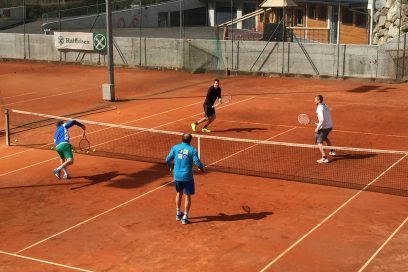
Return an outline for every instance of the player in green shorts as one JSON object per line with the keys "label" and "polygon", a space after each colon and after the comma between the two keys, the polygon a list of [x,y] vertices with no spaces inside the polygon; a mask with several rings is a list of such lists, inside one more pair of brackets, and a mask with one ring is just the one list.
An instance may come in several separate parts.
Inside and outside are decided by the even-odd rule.
{"label": "player in green shorts", "polygon": [[63,179],[68,179],[69,177],[67,169],[68,166],[73,164],[74,160],[73,159],[72,147],[69,141],[68,129],[73,126],[76,125],[80,127],[85,131],[85,126],[75,120],[72,120],[65,123],[63,121],[59,120],[56,125],[57,128],[54,137],[55,148],[59,156],[61,161],[61,165],[53,170],[53,174],[59,179],[61,179],[61,171],[64,171]]}

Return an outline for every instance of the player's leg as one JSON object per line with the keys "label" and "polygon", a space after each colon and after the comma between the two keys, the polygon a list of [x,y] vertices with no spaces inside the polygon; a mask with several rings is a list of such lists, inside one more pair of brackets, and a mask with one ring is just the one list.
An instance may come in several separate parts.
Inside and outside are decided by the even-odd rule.
{"label": "player's leg", "polygon": [[175,181],[175,188],[177,193],[176,194],[176,200],[175,198],[176,206],[176,220],[181,220],[184,214],[180,211],[182,197],[183,195],[183,191],[182,184],[179,183],[181,182]]}
{"label": "player's leg", "polygon": [[206,116],[202,118],[196,122],[194,124],[198,125],[206,121],[208,121],[208,116],[207,118]]}
{"label": "player's leg", "polygon": [[[328,146],[332,146],[332,143],[328,137],[328,136],[332,129],[330,129],[332,128],[328,129],[326,137],[326,140],[325,140]],[[336,156],[336,153],[334,149],[330,149],[329,155],[332,156]]]}
{"label": "player's leg", "polygon": [[208,117],[210,116],[209,113],[209,109],[211,106],[204,102],[203,106],[204,112],[204,117],[197,121],[198,122],[191,123],[192,130],[195,131],[196,131],[196,127],[200,124],[206,121],[208,121]]}
{"label": "player's leg", "polygon": [[63,162],[60,166],[53,170],[54,175],[59,179],[60,179],[60,174],[62,169],[67,169],[68,166],[73,164],[74,163],[73,158],[72,148],[70,144],[60,144],[60,145],[55,148],[60,156],[60,157]]}
{"label": "player's leg", "polygon": [[[59,156],[61,164],[60,163],[60,167],[63,163],[64,161],[64,155],[59,145],[58,147],[57,145],[56,149],[55,149]],[[55,176],[59,179],[61,178],[60,175],[60,171],[56,169],[58,169],[58,167],[52,170],[52,171]]]}
{"label": "player's leg", "polygon": [[216,118],[216,114],[215,109],[211,106],[210,106],[207,108],[206,115],[208,118],[208,120],[204,127],[203,126],[202,132],[211,132],[208,128],[208,127]]}
{"label": "player's leg", "polygon": [[190,210],[191,204],[191,194],[192,196],[195,192],[195,185],[194,181],[189,181],[191,182],[184,182],[184,191],[183,189],[185,196],[185,211],[184,215],[182,219],[182,224],[187,224],[188,222],[188,215]]}
{"label": "player's leg", "polygon": [[322,156],[322,158],[316,161],[319,163],[327,163],[328,161],[327,157],[326,156],[325,152],[323,148],[323,141],[325,140],[324,135],[324,131],[325,130],[321,129],[316,133],[315,137],[316,143],[319,147],[320,152]]}
{"label": "player's leg", "polygon": [[[62,168],[63,176],[64,179],[68,179],[69,177],[67,168]],[[60,159],[61,165],[65,162],[65,158],[61,158],[60,156]]]}

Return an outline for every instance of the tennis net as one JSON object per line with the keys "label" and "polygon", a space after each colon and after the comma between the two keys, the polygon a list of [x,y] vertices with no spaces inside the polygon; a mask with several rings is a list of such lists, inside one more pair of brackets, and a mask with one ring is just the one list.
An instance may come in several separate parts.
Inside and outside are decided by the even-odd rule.
{"label": "tennis net", "polygon": [[[321,156],[318,147],[313,145],[243,139],[194,134],[192,144],[196,147],[203,162],[210,170],[303,182],[384,193],[404,196],[408,196],[408,151],[383,150],[343,147],[332,147],[337,153],[336,157],[331,157],[329,163],[317,164],[316,160]],[[158,163],[164,163],[164,159],[173,144],[180,143],[182,132],[176,132],[123,125],[112,124],[76,119],[86,125],[86,131],[87,137],[91,144],[91,148],[85,155],[101,156]],[[52,139],[55,131],[55,124],[57,120],[69,120],[69,118],[16,110],[8,110],[7,118],[8,122],[6,126],[10,145],[14,145],[45,149],[51,149],[53,143]],[[73,147],[77,147],[82,137],[82,129],[74,127],[69,130]]]}

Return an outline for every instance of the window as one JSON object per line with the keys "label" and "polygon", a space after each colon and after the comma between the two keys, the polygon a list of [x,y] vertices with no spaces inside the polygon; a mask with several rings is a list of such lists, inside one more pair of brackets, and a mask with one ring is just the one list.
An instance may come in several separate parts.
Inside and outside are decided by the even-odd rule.
{"label": "window", "polygon": [[342,10],[342,23],[345,24],[352,25],[353,23],[353,13],[350,9],[346,8],[345,8],[343,9]]}
{"label": "window", "polygon": [[296,9],[294,14],[295,14],[294,22],[296,26],[303,26],[304,24],[303,25],[304,10],[302,9]]}
{"label": "window", "polygon": [[327,18],[327,6],[323,5],[320,5],[318,11],[318,19],[321,20],[326,20]]}
{"label": "window", "polygon": [[308,9],[308,18],[313,19],[317,18],[316,17],[316,5],[309,4],[307,7]]}
{"label": "window", "polygon": [[368,15],[368,14],[362,11],[355,11],[355,25],[358,27],[366,28],[367,27]]}

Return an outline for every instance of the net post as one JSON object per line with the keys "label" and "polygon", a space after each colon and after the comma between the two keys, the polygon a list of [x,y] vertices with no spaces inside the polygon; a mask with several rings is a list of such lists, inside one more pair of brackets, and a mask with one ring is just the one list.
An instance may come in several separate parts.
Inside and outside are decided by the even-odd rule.
{"label": "net post", "polygon": [[5,128],[6,144],[8,146],[10,146],[10,135],[9,118],[9,110],[7,109],[4,110],[5,124]]}
{"label": "net post", "polygon": [[201,158],[200,153],[201,155],[201,137],[199,136],[197,136],[198,146],[197,145],[198,153],[198,157]]}

